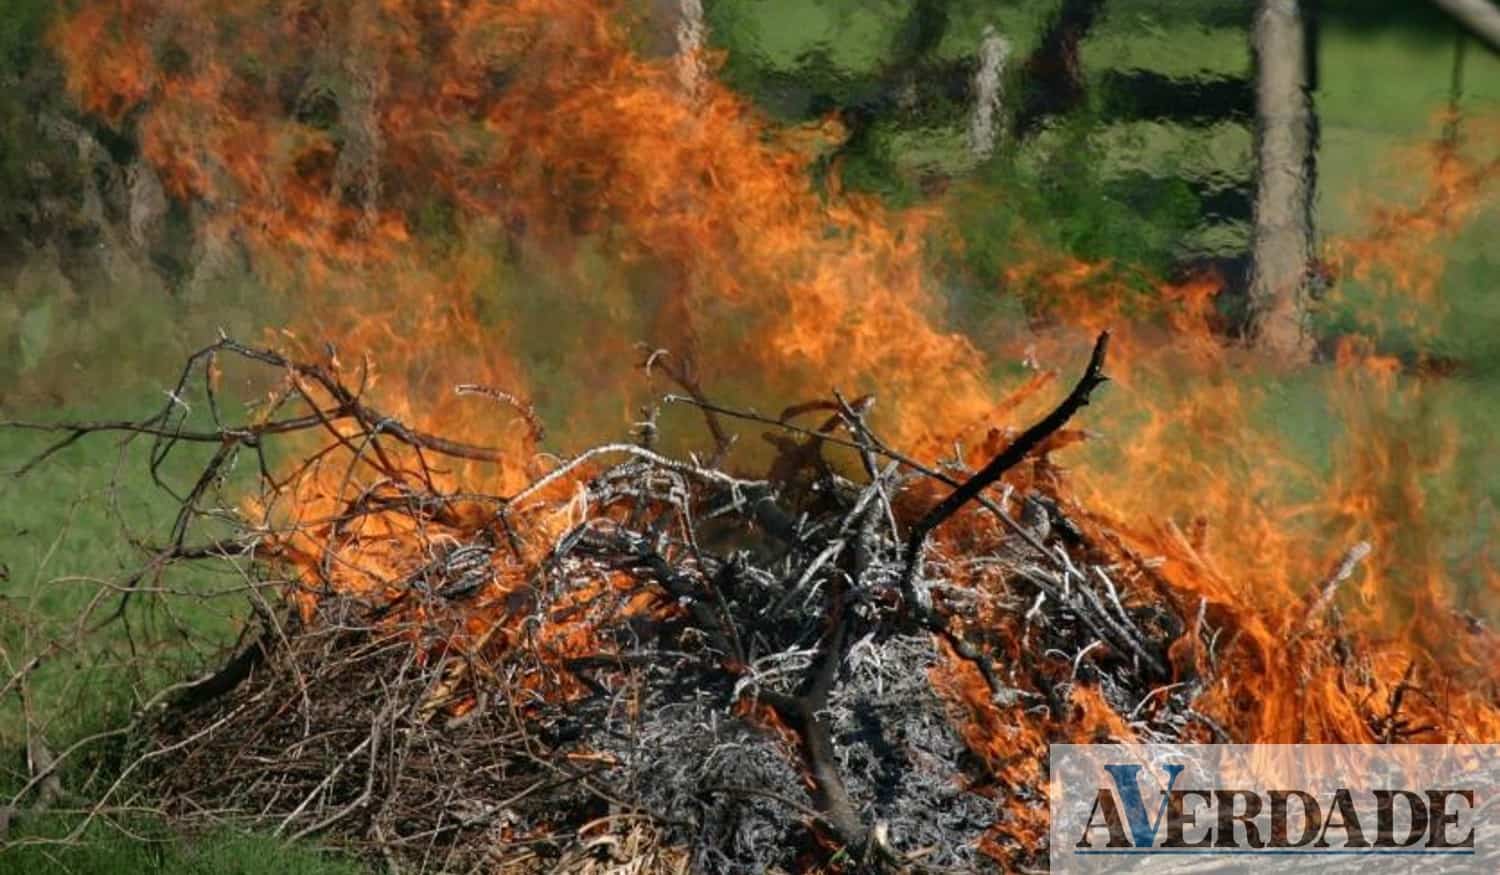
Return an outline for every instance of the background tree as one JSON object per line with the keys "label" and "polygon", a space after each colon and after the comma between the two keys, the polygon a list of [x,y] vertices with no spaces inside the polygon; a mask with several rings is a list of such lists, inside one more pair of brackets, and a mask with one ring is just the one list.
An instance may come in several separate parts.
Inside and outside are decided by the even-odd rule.
{"label": "background tree", "polygon": [[1488,0],[1432,0],[1436,5],[1451,15],[1468,30],[1487,42],[1493,49],[1500,50],[1500,9]]}
{"label": "background tree", "polygon": [[1291,362],[1310,358],[1312,346],[1307,323],[1307,289],[1313,250],[1312,202],[1314,129],[1305,21],[1298,0],[1260,0],[1252,35],[1256,72],[1256,149],[1257,171],[1250,295],[1252,337],[1266,350]]}

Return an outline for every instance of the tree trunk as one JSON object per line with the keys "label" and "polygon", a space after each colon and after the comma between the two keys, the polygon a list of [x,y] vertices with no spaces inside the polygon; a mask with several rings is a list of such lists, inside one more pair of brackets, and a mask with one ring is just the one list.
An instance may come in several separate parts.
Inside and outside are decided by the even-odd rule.
{"label": "tree trunk", "polygon": [[708,75],[704,58],[707,36],[704,11],[701,0],[679,0],[678,7],[679,17],[674,29],[676,62],[680,82],[685,92],[694,97],[698,96]]}
{"label": "tree trunk", "polygon": [[1500,52],[1500,9],[1488,0],[1434,0],[1435,4],[1453,17],[1470,32],[1484,40],[1493,49]]}
{"label": "tree trunk", "polygon": [[1306,301],[1312,254],[1312,175],[1313,119],[1308,76],[1308,55],[1302,14],[1298,0],[1259,0],[1251,42],[1256,62],[1257,172],[1250,293],[1250,335],[1261,348],[1290,362],[1306,362],[1312,355],[1312,343],[1308,330]]}
{"label": "tree trunk", "polygon": [[1048,118],[1065,114],[1083,103],[1086,93],[1080,53],[1082,43],[1088,36],[1103,10],[1106,0],[1063,0],[1036,47],[1023,63],[1026,84],[1024,98],[1013,121],[1017,140],[1027,139],[1041,129]]}
{"label": "tree trunk", "polygon": [[969,140],[971,153],[976,161],[984,161],[994,153],[1002,127],[1004,73],[1011,51],[1011,44],[991,26],[986,25],[978,54],[978,66],[973,80],[974,108],[970,123]]}

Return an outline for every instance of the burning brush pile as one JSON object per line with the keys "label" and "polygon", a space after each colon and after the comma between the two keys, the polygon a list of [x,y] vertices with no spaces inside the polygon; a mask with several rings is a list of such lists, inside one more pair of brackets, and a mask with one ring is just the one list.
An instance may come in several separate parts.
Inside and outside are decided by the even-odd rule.
{"label": "burning brush pile", "polygon": [[[488,452],[412,431],[368,407],[330,371],[224,341],[204,357],[241,354],[284,369],[315,413],[222,432],[205,484],[237,453],[294,430],[323,431],[333,440],[278,488],[309,505],[339,456],[337,484],[319,518],[276,523],[277,510],[211,550],[179,543],[168,558],[235,555],[287,583],[285,608],[268,604],[251,639],[222,671],[189,687],[155,726],[153,781],[179,814],[234,811],[292,835],[326,832],[446,871],[487,861],[501,869],[587,869],[624,854],[663,871],[796,871],[814,863],[980,869],[988,858],[1025,859],[1041,851],[1043,726],[1095,721],[1084,712],[1130,715],[1139,731],[1174,738],[1223,731],[1190,707],[1194,683],[1170,689],[1169,646],[1189,631],[1142,565],[1048,489],[1046,449],[1103,378],[1106,338],[1101,337],[1086,375],[1052,415],[1005,444],[981,471],[925,467],[888,446],[865,423],[869,399],[805,404],[765,423],[778,450],[769,474],[754,479],[728,469],[729,418],[744,415],[713,405],[687,374],[674,372],[691,394],[671,399],[701,407],[716,445],[705,459],[675,460],[656,451],[649,422],[634,442],[599,446],[553,469],[511,496],[445,490],[434,472],[443,456],[482,459]],[[1034,741],[1001,760],[974,745],[974,709],[1011,716]],[[1008,470],[1032,468],[1025,490],[990,491]],[[829,457],[841,452],[858,462],[847,472]]]}
{"label": "burning brush pile", "polygon": [[[668,455],[651,415],[628,440],[537,463],[528,486],[502,494],[474,490],[477,469],[517,464],[512,455],[419,431],[380,411],[332,356],[313,364],[224,339],[194,357],[163,413],[142,422],[75,427],[63,443],[101,427],[152,438],[155,464],[184,442],[216,449],[184,500],[170,541],[127,586],[126,601],[153,575],[185,562],[229,562],[249,581],[253,618],[223,667],[157,696],[135,724],[146,750],[127,772],[176,819],[201,826],[224,823],[336,840],[404,870],[514,872],[987,871],[1045,866],[1048,744],[1054,741],[1433,741],[1496,737],[1495,706],[1482,684],[1437,692],[1416,658],[1342,624],[1332,597],[1366,552],[1358,546],[1285,618],[1217,599],[1184,557],[1075,503],[1050,455],[1081,436],[1067,424],[1105,380],[1107,333],[1071,392],[1026,430],[993,430],[986,445],[929,465],[886,443],[867,421],[874,399],[835,397],[796,405],[775,418],[715,404],[688,368],[657,352],[645,364],[681,388],[662,401],[700,410],[713,446],[702,454]],[[250,423],[220,422],[214,387],[228,361],[276,373],[280,388]],[[230,514],[216,496],[241,456],[259,460],[262,494]],[[523,400],[472,384],[460,390],[541,440],[541,425]],[[759,475],[736,463],[735,427],[749,424],[775,449]],[[179,399],[201,375],[217,428],[188,429]],[[227,537],[195,541],[230,520]]]}

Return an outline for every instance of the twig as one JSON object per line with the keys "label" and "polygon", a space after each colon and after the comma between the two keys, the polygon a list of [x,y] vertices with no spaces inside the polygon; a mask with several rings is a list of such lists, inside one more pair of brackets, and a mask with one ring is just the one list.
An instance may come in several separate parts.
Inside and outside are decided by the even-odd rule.
{"label": "twig", "polygon": [[454,387],[455,394],[462,396],[469,395],[480,395],[507,405],[517,412],[527,424],[532,442],[539,445],[545,441],[546,430],[533,405],[513,394],[497,388],[478,384],[460,384]]}
{"label": "twig", "polygon": [[1320,586],[1319,596],[1309,608],[1292,640],[1299,640],[1305,632],[1313,627],[1321,616],[1331,604],[1341,584],[1350,577],[1361,562],[1371,554],[1372,548],[1368,542],[1360,541],[1351,547]]}
{"label": "twig", "polygon": [[1392,691],[1389,701],[1387,713],[1382,722],[1381,743],[1386,744],[1393,744],[1399,723],[1398,716],[1403,704],[1407,691],[1412,689],[1411,680],[1415,667],[1415,661],[1410,659],[1400,681]]}

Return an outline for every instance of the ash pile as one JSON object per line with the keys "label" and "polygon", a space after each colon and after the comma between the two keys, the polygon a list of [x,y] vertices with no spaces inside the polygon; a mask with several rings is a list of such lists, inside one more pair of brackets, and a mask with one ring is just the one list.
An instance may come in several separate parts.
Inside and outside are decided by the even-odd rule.
{"label": "ash pile", "polygon": [[[1106,336],[1073,392],[1029,430],[995,435],[986,465],[926,465],[887,445],[866,423],[866,403],[836,397],[771,418],[715,405],[683,374],[674,401],[701,409],[715,445],[704,457],[674,458],[656,449],[649,424],[635,442],[604,445],[557,464],[522,489],[500,496],[440,487],[424,457],[470,451],[379,415],[328,371],[223,341],[215,350],[290,370],[318,416],[281,422],[342,423],[336,444],[379,475],[341,473],[321,516],[272,529],[266,517],[206,550],[178,538],[163,560],[229,559],[255,570],[257,618],[223,667],[183,686],[148,718],[142,785],[184,823],[245,826],[337,842],[399,871],[606,872],[995,871],[1046,865],[1047,743],[1117,737],[1210,740],[1223,732],[1189,706],[1202,681],[1174,666],[1173,643],[1206,637],[1202,619],[1176,605],[1145,562],[1064,497],[1047,453],[1067,439],[1065,425],[1102,381]],[[778,451],[767,475],[751,478],[728,467],[732,422],[767,430]],[[266,419],[261,432],[223,430],[223,445],[258,446],[278,421]]]}

